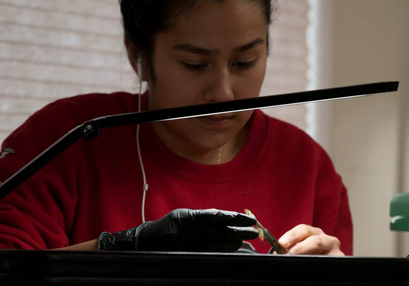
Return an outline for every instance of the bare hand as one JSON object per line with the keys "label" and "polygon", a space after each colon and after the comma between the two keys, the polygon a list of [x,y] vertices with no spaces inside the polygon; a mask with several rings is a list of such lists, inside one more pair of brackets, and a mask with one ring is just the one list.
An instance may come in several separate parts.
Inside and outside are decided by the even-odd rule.
{"label": "bare hand", "polygon": [[327,235],[319,228],[318,228],[303,224],[300,224],[287,232],[279,239],[279,243],[288,250],[288,254],[303,255],[301,254],[312,255],[325,255],[344,256],[344,253],[340,249],[340,241],[335,237]]}

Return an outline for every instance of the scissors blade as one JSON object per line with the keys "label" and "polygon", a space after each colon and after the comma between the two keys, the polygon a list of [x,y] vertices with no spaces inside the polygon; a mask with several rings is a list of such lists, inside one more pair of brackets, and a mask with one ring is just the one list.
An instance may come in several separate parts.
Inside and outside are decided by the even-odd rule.
{"label": "scissors blade", "polygon": [[281,246],[281,245],[273,235],[266,229],[266,238],[272,246],[273,250],[275,250],[277,254],[285,254],[287,252],[286,249]]}
{"label": "scissors blade", "polygon": [[[257,227],[259,227],[263,232],[266,239],[272,247],[273,252],[274,251],[276,251],[277,254],[282,254],[286,253],[286,249],[282,247],[275,237],[271,233],[270,231],[265,228],[258,222],[257,223]],[[272,253],[272,251],[269,252]]]}

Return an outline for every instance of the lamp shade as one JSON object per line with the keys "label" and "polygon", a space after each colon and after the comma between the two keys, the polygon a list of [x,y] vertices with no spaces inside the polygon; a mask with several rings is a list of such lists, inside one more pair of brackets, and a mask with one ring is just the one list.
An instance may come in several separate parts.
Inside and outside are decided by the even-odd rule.
{"label": "lamp shade", "polygon": [[399,193],[392,198],[390,205],[390,229],[394,231],[409,231],[409,193]]}

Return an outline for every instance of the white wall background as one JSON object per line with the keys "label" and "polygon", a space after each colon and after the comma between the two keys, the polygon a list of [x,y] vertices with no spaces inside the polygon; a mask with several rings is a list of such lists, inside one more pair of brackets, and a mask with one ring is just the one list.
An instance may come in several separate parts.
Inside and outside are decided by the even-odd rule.
{"label": "white wall background", "polygon": [[350,200],[354,223],[355,239],[354,238],[355,255],[364,256],[407,256],[407,236],[389,231],[389,203],[396,192],[409,191],[408,127],[409,65],[408,57],[409,45],[409,0],[317,0],[325,9],[321,12],[333,17],[327,17],[323,24],[327,26],[332,33],[327,33],[328,38],[322,39],[328,50],[326,54],[330,58],[319,58],[326,71],[326,81],[320,81],[321,85],[339,86],[381,81],[397,80],[401,81],[399,93],[379,95],[362,98],[336,101],[322,107],[318,105],[318,109],[327,121],[323,125],[324,134],[323,138],[337,168],[349,190]]}

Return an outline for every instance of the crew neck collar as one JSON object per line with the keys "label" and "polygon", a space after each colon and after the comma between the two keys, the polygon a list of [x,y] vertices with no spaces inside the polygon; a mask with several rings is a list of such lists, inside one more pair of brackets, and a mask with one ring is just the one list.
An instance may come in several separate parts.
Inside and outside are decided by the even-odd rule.
{"label": "crew neck collar", "polygon": [[[194,162],[179,156],[169,149],[159,138],[156,134],[151,124],[145,124],[141,125],[140,139],[141,138],[142,153],[146,155],[148,160],[153,160],[159,168],[163,168],[166,172],[170,172],[177,176],[193,181],[208,183],[227,182],[238,178],[250,170],[257,161],[264,145],[268,127],[268,121],[261,111],[256,110],[250,118],[250,130],[245,144],[242,149],[233,160],[223,164],[217,165],[207,165]],[[147,110],[148,106],[145,93],[142,100],[143,110]]]}

